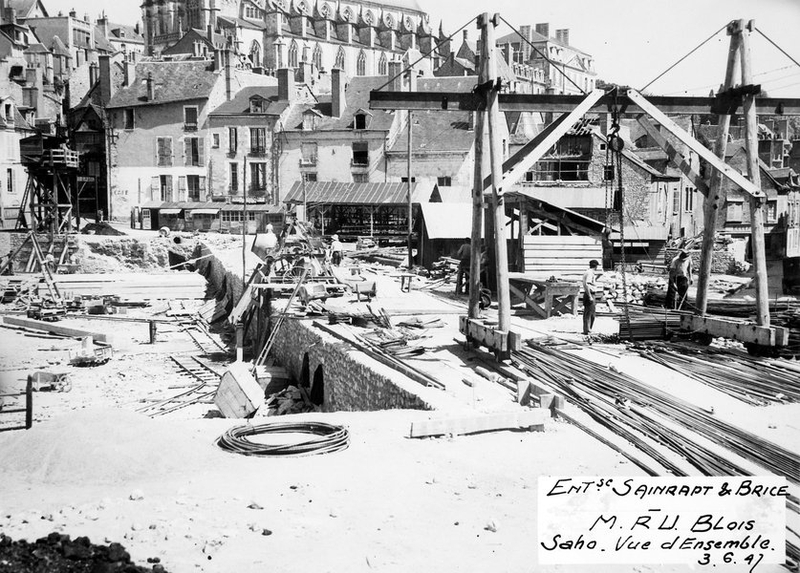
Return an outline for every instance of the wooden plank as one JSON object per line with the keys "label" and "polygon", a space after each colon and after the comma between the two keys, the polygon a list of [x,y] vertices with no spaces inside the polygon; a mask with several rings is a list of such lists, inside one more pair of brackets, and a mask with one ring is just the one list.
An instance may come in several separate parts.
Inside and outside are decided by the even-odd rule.
{"label": "wooden plank", "polygon": [[572,245],[584,246],[585,245],[601,245],[601,240],[590,237],[576,236],[575,235],[569,236],[562,235],[560,236],[536,235],[525,235],[525,244],[531,243],[554,244],[567,246]]}
{"label": "wooden plank", "polygon": [[[392,110],[473,111],[485,109],[485,100],[473,92],[406,92],[370,91],[370,109]],[[499,98],[500,112],[542,112],[567,113],[575,109],[585,97],[581,95],[539,94],[520,94],[502,93]],[[666,114],[693,115],[708,115],[715,104],[715,98],[699,96],[650,96],[648,100]],[[762,98],[758,100],[757,114],[795,116],[800,115],[800,98]],[[616,104],[623,110],[623,115],[640,115],[644,110],[623,93],[618,95],[615,102],[612,94],[608,93],[594,103],[590,111],[594,113],[605,113]]]}
{"label": "wooden plank", "polygon": [[681,319],[681,328],[695,332],[707,334],[717,337],[723,337],[764,346],[783,346],[788,345],[789,329],[781,327],[762,326],[749,322],[742,322],[720,318],[713,318],[705,316],[683,315]]}
{"label": "wooden plank", "polygon": [[75,328],[60,325],[56,323],[20,317],[8,316],[2,317],[3,324],[11,326],[17,326],[30,329],[58,334],[64,336],[79,338],[87,336],[92,336],[95,341],[102,342],[109,345],[113,345],[113,336],[108,334],[96,332]]}
{"label": "wooden plank", "polygon": [[482,432],[505,430],[528,429],[543,430],[545,422],[550,416],[550,410],[543,408],[537,408],[518,411],[459,417],[453,417],[412,422],[409,434],[409,438],[418,438],[445,435],[464,435]]}

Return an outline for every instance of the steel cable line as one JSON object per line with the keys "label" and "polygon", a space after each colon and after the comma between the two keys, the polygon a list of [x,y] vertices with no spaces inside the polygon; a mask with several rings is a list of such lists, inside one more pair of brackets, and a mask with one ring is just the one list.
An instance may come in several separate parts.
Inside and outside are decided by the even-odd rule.
{"label": "steel cable line", "polygon": [[537,48],[518,30],[504,18],[500,15],[500,20],[507,25],[536,52],[541,56],[557,70],[562,75],[583,94],[586,96],[587,92],[571,79],[564,71],[560,69],[556,63],[551,60]]}
{"label": "steel cable line", "polygon": [[723,26],[681,58],[659,75],[637,91],[642,92],[678,65],[712,39],[723,30],[727,28],[727,24]]}

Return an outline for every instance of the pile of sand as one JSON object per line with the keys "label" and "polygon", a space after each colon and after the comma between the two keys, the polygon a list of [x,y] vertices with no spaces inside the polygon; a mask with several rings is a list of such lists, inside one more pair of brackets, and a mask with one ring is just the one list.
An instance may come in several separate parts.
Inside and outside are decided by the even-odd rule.
{"label": "pile of sand", "polygon": [[84,409],[35,426],[31,429],[0,437],[0,466],[5,474],[17,474],[33,481],[56,483],[118,483],[171,473],[198,471],[203,460],[217,453],[213,446],[172,424],[129,411],[110,409]]}

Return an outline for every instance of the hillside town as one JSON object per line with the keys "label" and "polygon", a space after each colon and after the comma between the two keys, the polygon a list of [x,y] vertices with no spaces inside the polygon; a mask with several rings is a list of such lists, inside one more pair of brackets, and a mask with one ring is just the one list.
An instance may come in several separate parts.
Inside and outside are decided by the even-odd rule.
{"label": "hillside town", "polygon": [[[510,21],[490,12],[434,22],[421,0],[143,0],[140,22],[116,23],[105,13],[54,12],[46,0],[0,0],[0,477],[0,571],[184,571],[527,570],[690,571],[796,571],[800,563],[800,365],[800,97],[774,97],[758,84],[749,39],[762,31],[753,21],[732,20],[715,37],[729,47],[727,68],[710,72],[723,82],[706,97],[672,96],[607,81],[589,43],[562,22]],[[764,502],[759,514],[739,498],[724,509],[748,526],[698,528],[718,507],[709,499],[681,505],[668,496],[626,508],[625,512],[680,511],[686,524],[614,538],[579,520],[613,505],[599,485],[591,501],[560,494],[549,476],[647,484],[640,487],[735,488]],[[757,533],[763,551],[746,550]]]}

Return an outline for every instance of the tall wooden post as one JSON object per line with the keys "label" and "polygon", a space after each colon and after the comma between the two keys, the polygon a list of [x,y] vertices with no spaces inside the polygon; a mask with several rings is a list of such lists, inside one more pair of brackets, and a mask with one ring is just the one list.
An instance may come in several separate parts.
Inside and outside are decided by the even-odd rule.
{"label": "tall wooden post", "polygon": [[[500,129],[499,94],[498,86],[493,85],[487,92],[487,111],[491,159],[492,207],[494,222],[495,256],[498,306],[498,326],[501,331],[510,331],[510,291],[509,287],[507,246],[505,236],[505,202],[501,188],[503,173],[503,153]],[[498,77],[495,53],[495,29],[498,19],[498,14],[489,19],[488,13],[484,13],[479,19],[482,30],[482,58],[486,58],[489,81],[496,81]]]}
{"label": "tall wooden post", "polygon": [[[407,233],[408,263],[409,270],[413,267],[412,236],[413,231],[412,224],[412,170],[413,112],[407,111],[407,118],[408,125],[407,132],[408,137],[407,144],[408,151],[407,160],[407,218],[408,216]],[[411,73],[415,73],[412,68]]]}
{"label": "tall wooden post", "polygon": [[[764,231],[764,209],[765,197],[750,197],[751,245],[755,269],[757,324],[761,326],[770,326],[768,280],[766,261]],[[746,122],[746,152],[749,177],[756,187],[761,188],[760,170],[758,156],[758,127],[757,123],[755,94],[747,93],[743,96],[743,111]],[[753,79],[750,46],[750,33],[754,26],[754,21],[750,20],[740,31],[741,43],[740,47],[741,55],[742,84],[746,86],[751,84]]]}
{"label": "tall wooden post", "polygon": [[[483,183],[485,174],[484,163],[485,158],[484,147],[484,142],[486,127],[485,112],[477,110],[474,113],[474,124],[475,144],[473,189],[472,194],[473,209],[471,235],[471,252],[469,286],[469,296],[468,317],[474,319],[480,317],[480,294],[479,290],[480,278],[480,267],[481,239],[483,224]],[[486,61],[482,56],[479,62],[479,73],[478,82],[482,83],[488,80]],[[489,237],[487,233],[487,242]]]}
{"label": "tall wooden post", "polygon": [[243,245],[242,246],[242,283],[244,288],[247,281],[246,270],[246,246],[247,202],[247,160],[245,156],[243,164],[243,168],[242,179],[243,187],[242,234]]}
{"label": "tall wooden post", "polygon": [[[707,310],[708,290],[712,266],[717,221],[720,209],[724,206],[723,183],[724,179],[719,171],[713,170],[708,194],[705,200],[704,217],[704,229],[696,301],[697,309],[701,315],[705,315]],[[726,72],[722,92],[731,89],[735,83],[736,71],[739,61],[740,31],[743,21],[733,21],[728,26],[727,34],[731,36]],[[718,127],[714,150],[715,155],[724,161],[731,119],[730,115],[725,114],[718,117]]]}

